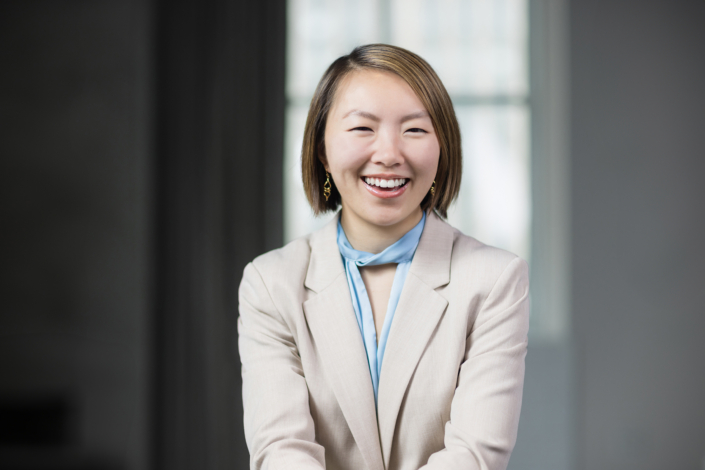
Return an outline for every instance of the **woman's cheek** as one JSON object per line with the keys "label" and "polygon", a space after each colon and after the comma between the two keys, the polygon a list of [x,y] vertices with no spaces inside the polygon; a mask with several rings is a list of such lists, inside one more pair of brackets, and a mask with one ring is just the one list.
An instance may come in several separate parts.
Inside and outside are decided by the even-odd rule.
{"label": "woman's cheek", "polygon": [[424,152],[425,157],[425,161],[429,170],[434,171],[434,175],[437,168],[439,160],[440,154],[440,148],[436,141],[428,144]]}

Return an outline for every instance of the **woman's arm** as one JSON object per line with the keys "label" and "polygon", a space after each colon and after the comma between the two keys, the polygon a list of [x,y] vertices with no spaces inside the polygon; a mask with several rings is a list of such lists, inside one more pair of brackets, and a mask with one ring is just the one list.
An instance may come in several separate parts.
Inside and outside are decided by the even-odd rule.
{"label": "woman's arm", "polygon": [[310,413],[308,390],[296,344],[289,328],[276,308],[262,278],[254,265],[250,263],[245,269],[239,291],[239,315],[238,323],[239,347],[242,369],[245,436],[250,454],[250,469],[316,470],[325,468],[324,448],[315,442],[314,423]]}
{"label": "woman's arm", "polygon": [[526,355],[529,311],[528,264],[519,258],[514,258],[507,266],[497,280],[477,315],[466,342],[466,350],[451,406],[450,421],[445,425],[444,449],[432,455],[422,470],[505,470],[516,439],[521,404],[524,374],[524,360]]}

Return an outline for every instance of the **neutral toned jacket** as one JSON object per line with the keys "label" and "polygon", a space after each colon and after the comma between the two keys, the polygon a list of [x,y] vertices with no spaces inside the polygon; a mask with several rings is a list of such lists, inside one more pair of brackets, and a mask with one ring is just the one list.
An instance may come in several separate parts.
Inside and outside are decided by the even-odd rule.
{"label": "neutral toned jacket", "polygon": [[242,368],[245,436],[251,455],[251,469],[406,470],[505,469],[515,442],[521,404],[528,325],[528,272],[524,260],[464,235],[430,213],[406,280],[390,331],[380,377],[377,410],[362,338],[354,313],[343,263],[336,243],[337,217],[321,230],[261,256],[247,266],[240,287],[239,346]]}

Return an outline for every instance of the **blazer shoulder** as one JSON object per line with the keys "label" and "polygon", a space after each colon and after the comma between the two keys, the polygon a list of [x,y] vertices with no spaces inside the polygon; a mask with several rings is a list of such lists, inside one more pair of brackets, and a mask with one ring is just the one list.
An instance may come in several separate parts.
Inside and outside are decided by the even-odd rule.
{"label": "blazer shoulder", "polygon": [[454,244],[453,249],[452,264],[458,266],[472,266],[480,269],[488,274],[498,276],[511,264],[514,263],[526,266],[526,261],[521,258],[517,255],[509,251],[483,243],[475,238],[464,234],[458,230],[454,228]]}
{"label": "blazer shoulder", "polygon": [[245,267],[239,289],[240,303],[245,302],[256,306],[260,306],[262,311],[276,312],[288,325],[293,325],[291,315],[295,315],[290,307],[302,304],[304,293],[304,283],[310,258],[311,249],[309,243],[309,237],[303,237],[293,241],[282,247],[260,255]]}
{"label": "blazer shoulder", "polygon": [[303,285],[311,255],[310,234],[292,241],[284,246],[280,248],[272,250],[257,257],[251,263],[266,284],[277,281],[286,281],[290,283],[298,281]]}

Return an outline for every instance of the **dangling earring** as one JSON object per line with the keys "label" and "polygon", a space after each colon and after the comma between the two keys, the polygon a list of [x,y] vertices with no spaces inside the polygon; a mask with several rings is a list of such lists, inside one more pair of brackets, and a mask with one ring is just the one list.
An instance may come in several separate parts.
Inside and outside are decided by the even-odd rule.
{"label": "dangling earring", "polygon": [[323,193],[326,200],[327,202],[329,198],[331,193],[331,191],[330,175],[326,170],[326,180],[324,184],[323,185]]}
{"label": "dangling earring", "polygon": [[433,197],[435,193],[435,180],[434,180],[430,189],[430,193]]}

